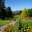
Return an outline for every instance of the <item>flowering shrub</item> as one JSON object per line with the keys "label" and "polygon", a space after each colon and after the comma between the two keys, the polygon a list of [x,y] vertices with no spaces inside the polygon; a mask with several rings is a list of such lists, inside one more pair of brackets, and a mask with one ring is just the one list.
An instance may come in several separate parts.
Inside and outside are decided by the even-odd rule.
{"label": "flowering shrub", "polygon": [[7,25],[6,29],[5,27],[4,30],[6,32],[12,31],[10,32],[14,31],[14,26],[12,25]]}
{"label": "flowering shrub", "polygon": [[14,31],[14,27],[16,23],[17,22],[13,22],[13,23],[6,25],[8,26],[4,28],[4,31],[7,32]]}
{"label": "flowering shrub", "polygon": [[32,32],[32,28],[31,30],[28,31],[31,32]]}

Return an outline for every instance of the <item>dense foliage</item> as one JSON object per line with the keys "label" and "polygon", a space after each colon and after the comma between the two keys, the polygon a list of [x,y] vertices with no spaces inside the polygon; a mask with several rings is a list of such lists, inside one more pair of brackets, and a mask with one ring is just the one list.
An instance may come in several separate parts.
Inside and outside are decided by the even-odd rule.
{"label": "dense foliage", "polygon": [[22,12],[22,16],[21,14],[22,17],[27,17],[28,14],[27,13],[26,7]]}
{"label": "dense foliage", "polygon": [[30,9],[26,9],[26,7],[23,11],[22,9],[21,17],[32,17],[32,8]]}
{"label": "dense foliage", "polygon": [[5,8],[5,0],[0,0],[0,19],[1,19],[5,20],[3,19],[7,18],[10,19],[8,18],[13,18],[13,14],[10,7]]}

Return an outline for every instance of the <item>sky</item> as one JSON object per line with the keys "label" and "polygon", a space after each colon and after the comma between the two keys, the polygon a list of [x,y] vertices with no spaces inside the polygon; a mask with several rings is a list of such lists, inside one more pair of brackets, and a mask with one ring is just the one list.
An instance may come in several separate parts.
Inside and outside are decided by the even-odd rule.
{"label": "sky", "polygon": [[5,0],[5,3],[6,7],[10,6],[12,8],[10,9],[14,11],[19,10],[23,10],[24,8],[28,8],[26,9],[32,8],[32,0]]}

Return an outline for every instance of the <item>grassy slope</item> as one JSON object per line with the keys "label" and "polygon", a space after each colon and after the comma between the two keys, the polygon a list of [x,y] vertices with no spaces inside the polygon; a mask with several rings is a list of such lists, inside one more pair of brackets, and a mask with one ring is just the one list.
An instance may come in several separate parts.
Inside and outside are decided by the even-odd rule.
{"label": "grassy slope", "polygon": [[5,25],[3,24],[8,24],[9,22],[9,20],[0,20],[0,26]]}

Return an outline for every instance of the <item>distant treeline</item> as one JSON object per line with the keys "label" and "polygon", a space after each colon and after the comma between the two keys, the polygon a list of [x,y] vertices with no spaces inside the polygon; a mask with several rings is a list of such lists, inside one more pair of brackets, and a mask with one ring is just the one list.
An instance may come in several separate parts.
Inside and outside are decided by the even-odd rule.
{"label": "distant treeline", "polygon": [[16,15],[20,15],[20,13],[22,17],[28,17],[26,16],[31,17],[32,17],[32,8],[30,9],[26,9],[26,8],[23,10],[18,11],[17,13],[13,13],[13,12],[10,7],[10,6],[6,8],[5,5],[5,0],[0,0],[0,19],[3,19],[4,21],[5,18],[10,19],[8,18],[13,18],[15,14]]}

